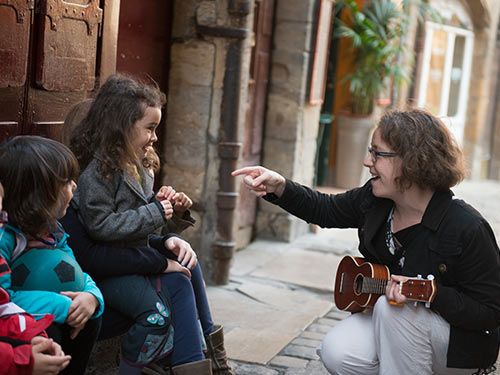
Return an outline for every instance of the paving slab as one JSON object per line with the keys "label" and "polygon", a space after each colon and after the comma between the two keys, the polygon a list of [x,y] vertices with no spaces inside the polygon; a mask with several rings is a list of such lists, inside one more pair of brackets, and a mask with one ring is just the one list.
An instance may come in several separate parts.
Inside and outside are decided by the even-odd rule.
{"label": "paving slab", "polygon": [[210,287],[207,288],[209,299],[215,321],[224,325],[225,333],[225,343],[229,358],[240,361],[266,364],[318,317],[325,315],[332,308],[332,303],[317,297],[312,293],[298,290],[294,290],[250,282],[245,282],[235,289]]}
{"label": "paving slab", "polygon": [[293,246],[304,249],[317,251],[328,252],[338,255],[354,254],[358,253],[358,240],[357,229],[352,229],[320,228],[314,233],[310,233],[302,236],[293,242]]}
{"label": "paving slab", "polygon": [[276,280],[301,286],[329,293],[333,291],[333,288],[336,270],[340,261],[341,257],[331,254],[322,253],[294,248],[292,248],[287,251],[283,252],[277,260],[263,265],[251,273],[251,276]]}
{"label": "paving slab", "polygon": [[258,268],[270,262],[274,262],[280,257],[282,253],[287,251],[290,245],[289,243],[263,240],[256,240],[243,250],[238,251],[235,255],[233,263],[231,267],[231,276],[244,276],[249,274]]}

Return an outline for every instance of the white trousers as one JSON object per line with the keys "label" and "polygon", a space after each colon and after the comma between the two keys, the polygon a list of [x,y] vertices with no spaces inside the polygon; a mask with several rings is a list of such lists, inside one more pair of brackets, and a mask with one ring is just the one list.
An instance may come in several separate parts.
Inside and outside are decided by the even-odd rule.
{"label": "white trousers", "polygon": [[446,363],[450,326],[441,316],[420,304],[416,306],[409,304],[399,307],[390,305],[385,296],[381,296],[375,305],[374,309],[352,315],[339,322],[325,337],[319,350],[319,354],[326,368],[331,374],[346,375],[428,375],[432,374],[441,375],[471,375],[475,369],[455,369],[446,367]]}

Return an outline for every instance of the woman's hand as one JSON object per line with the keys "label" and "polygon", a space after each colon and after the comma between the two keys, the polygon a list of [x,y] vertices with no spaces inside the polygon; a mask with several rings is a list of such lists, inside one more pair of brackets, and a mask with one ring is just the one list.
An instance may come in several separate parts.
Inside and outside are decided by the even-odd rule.
{"label": "woman's hand", "polygon": [[401,285],[410,278],[398,275],[391,275],[391,279],[388,282],[386,289],[386,296],[389,302],[394,305],[402,305],[406,302],[407,298],[401,293]]}
{"label": "woman's hand", "polygon": [[70,336],[72,339],[76,337],[81,329],[85,326],[86,322],[90,319],[99,305],[99,303],[95,296],[86,292],[62,292],[60,293],[72,299],[72,302],[70,306],[66,320],[67,324],[74,328]]}
{"label": "woman's hand", "polygon": [[33,361],[33,370],[32,374],[35,375],[57,374],[65,368],[66,368],[72,357],[64,354],[59,344],[50,339],[40,336],[36,336],[31,340]]}
{"label": "woman's hand", "polygon": [[196,254],[188,242],[178,237],[171,237],[165,241],[165,248],[173,252],[177,257],[178,262],[183,266],[189,269],[193,269],[198,263],[197,256]]}
{"label": "woman's hand", "polygon": [[189,269],[183,266],[175,260],[167,259],[167,266],[163,272],[164,273],[168,273],[179,272],[183,273],[189,278],[191,278],[191,273]]}
{"label": "woman's hand", "polygon": [[260,197],[269,193],[273,193],[280,198],[283,193],[286,182],[285,178],[276,172],[265,168],[261,166],[249,166],[236,170],[231,173],[232,176],[244,175],[243,181],[246,188],[248,188],[251,192]]}
{"label": "woman's hand", "polygon": [[184,193],[180,192],[175,194],[172,200],[173,208],[176,213],[182,216],[182,214],[186,211],[191,207],[193,203],[191,199]]}

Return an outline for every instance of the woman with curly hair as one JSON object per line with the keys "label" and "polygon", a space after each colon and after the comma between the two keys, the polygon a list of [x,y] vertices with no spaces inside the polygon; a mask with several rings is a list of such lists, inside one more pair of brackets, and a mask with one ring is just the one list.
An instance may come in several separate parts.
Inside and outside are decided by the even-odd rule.
{"label": "woman with curly hair", "polygon": [[[423,110],[395,111],[384,114],[375,130],[364,163],[372,177],[364,186],[336,195],[323,194],[288,180],[277,173],[262,167],[247,167],[234,171],[232,175],[243,175],[245,186],[259,196],[308,222],[331,228],[358,228],[359,250],[366,261],[386,266],[391,274],[385,289],[385,298],[379,298],[373,308],[353,314],[337,324],[326,336],[319,351],[325,367],[333,374],[471,374],[473,369],[486,369],[492,366],[498,357],[500,316],[500,262],[499,249],[490,225],[476,210],[462,200],[454,199],[451,188],[464,178],[464,163],[462,154],[447,128],[438,118]],[[433,275],[435,291],[427,306],[423,303],[410,303],[400,288],[405,281],[418,275]]]}

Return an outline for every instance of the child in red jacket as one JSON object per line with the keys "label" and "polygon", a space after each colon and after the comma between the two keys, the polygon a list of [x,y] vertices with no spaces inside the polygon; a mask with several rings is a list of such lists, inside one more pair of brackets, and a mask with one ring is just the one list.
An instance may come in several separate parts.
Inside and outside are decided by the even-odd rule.
{"label": "child in red jacket", "polygon": [[[57,374],[69,364],[71,357],[64,354],[60,346],[51,339],[48,339],[44,330],[53,322],[53,316],[47,315],[40,320],[36,320],[19,307],[10,302],[9,294],[0,287],[0,375],[34,375]],[[0,229],[7,220],[7,214],[2,210],[3,188],[0,182]],[[4,259],[0,256],[0,276],[11,271]],[[0,231],[0,236],[4,233]]]}

